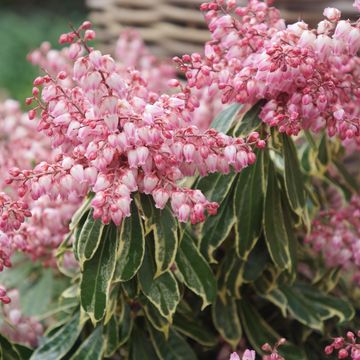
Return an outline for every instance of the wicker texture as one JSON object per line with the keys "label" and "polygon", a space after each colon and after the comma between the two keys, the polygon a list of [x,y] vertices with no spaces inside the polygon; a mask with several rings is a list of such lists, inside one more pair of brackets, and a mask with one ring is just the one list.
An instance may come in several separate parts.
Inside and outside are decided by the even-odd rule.
{"label": "wicker texture", "polygon": [[[137,29],[145,41],[152,49],[155,54],[162,56],[172,56],[201,51],[203,44],[210,36],[199,7],[204,0],[87,0],[87,4],[92,11],[90,17],[96,26],[99,39],[104,48],[115,42],[122,28],[133,27]],[[344,16],[349,17],[353,16],[355,12],[352,6],[353,0],[339,0],[335,1],[323,0],[276,0],[276,6],[281,9],[283,15],[288,21],[292,22],[302,19],[313,25],[321,19],[323,9],[328,6],[336,7],[343,11]]]}

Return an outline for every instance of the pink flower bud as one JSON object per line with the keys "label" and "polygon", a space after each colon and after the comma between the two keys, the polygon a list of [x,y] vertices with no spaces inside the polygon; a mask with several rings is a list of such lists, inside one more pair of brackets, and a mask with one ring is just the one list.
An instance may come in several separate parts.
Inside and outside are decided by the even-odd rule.
{"label": "pink flower bud", "polygon": [[93,191],[96,192],[102,191],[106,189],[110,186],[110,182],[108,180],[105,175],[99,175],[97,178],[97,179],[94,186],[93,187]]}
{"label": "pink flower bud", "polygon": [[179,207],[178,212],[178,218],[180,222],[184,222],[188,221],[191,209],[189,205],[185,204],[183,204]]}
{"label": "pink flower bud", "polygon": [[224,152],[225,159],[227,160],[229,164],[234,164],[236,160],[236,156],[237,152],[236,147],[234,145],[230,145],[225,147]]}
{"label": "pink flower bud", "polygon": [[183,148],[183,152],[185,159],[185,160],[187,163],[191,163],[194,159],[195,151],[196,149],[194,145],[192,144],[185,144]]}
{"label": "pink flower bud", "polygon": [[157,176],[149,174],[150,175],[145,175],[144,180],[144,192],[145,194],[149,194],[154,190],[157,185],[159,180]]}
{"label": "pink flower bud", "polygon": [[169,194],[166,190],[160,189],[156,189],[158,190],[153,191],[152,195],[154,199],[155,203],[155,207],[159,209],[163,209],[169,199]]}
{"label": "pink flower bud", "polygon": [[71,168],[70,173],[74,178],[77,181],[81,183],[81,182],[85,181],[85,176],[83,166],[79,164],[77,164]]}

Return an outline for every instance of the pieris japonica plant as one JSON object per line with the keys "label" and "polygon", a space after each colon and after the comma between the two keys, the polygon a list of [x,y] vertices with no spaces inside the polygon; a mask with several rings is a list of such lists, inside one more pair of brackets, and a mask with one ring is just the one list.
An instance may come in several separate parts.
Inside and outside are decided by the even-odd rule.
{"label": "pieris japonica plant", "polygon": [[[0,105],[0,183],[0,272],[2,312],[0,324],[0,350],[4,359],[119,359],[140,360],[207,359],[228,360],[281,359],[360,358],[356,332],[360,325],[355,315],[360,307],[360,216],[358,153],[360,146],[360,21],[342,20],[339,9],[325,8],[324,18],[314,30],[303,21],[287,25],[270,1],[249,0],[244,6],[233,0],[210,0],[201,6],[211,34],[202,54],[186,54],[167,62],[153,57],[134,31],[126,31],[119,39],[113,57],[94,49],[95,32],[88,21],[60,36],[61,51],[46,43],[29,54],[29,60],[41,70],[26,104],[30,109],[27,117],[11,99]],[[176,66],[184,75],[185,80],[176,79]]]}

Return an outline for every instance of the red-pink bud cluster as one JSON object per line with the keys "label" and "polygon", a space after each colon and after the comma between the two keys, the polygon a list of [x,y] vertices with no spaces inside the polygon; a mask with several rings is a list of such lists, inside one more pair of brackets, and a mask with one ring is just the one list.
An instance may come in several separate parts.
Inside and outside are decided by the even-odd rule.
{"label": "red-pink bud cluster", "polygon": [[[158,208],[164,208],[169,199],[173,211],[180,221],[190,220],[194,223],[205,220],[205,214],[216,214],[217,204],[208,201],[200,191],[180,187],[178,181],[199,172],[203,176],[213,172],[229,173],[232,169],[238,171],[255,162],[255,155],[252,150],[253,146],[263,147],[263,141],[253,134],[247,139],[233,138],[211,129],[202,131],[191,123],[191,113],[194,108],[186,93],[180,92],[170,95],[160,95],[151,90],[139,72],[131,69],[126,71],[110,57],[88,47],[86,40],[80,28],[69,35],[74,44],[81,44],[88,54],[76,57],[72,70],[67,72],[72,75],[72,83],[68,86],[61,82],[58,75],[48,74],[35,80],[35,85],[42,86],[41,95],[34,95],[32,99],[38,105],[34,108],[42,113],[37,128],[51,138],[53,146],[60,150],[54,163],[41,162],[30,171],[17,169],[10,174],[9,182],[17,182],[20,196],[31,192],[33,200],[47,194],[51,199],[60,198],[70,200],[82,199],[90,190],[96,194],[93,200],[94,216],[107,223],[113,220],[115,224],[120,224],[123,218],[130,215],[131,193],[137,191],[152,195]],[[66,80],[62,70],[61,81]]]}
{"label": "red-pink bud cluster", "polygon": [[181,70],[185,71],[190,88],[201,88],[216,85],[221,90],[223,103],[237,102],[251,104],[261,99],[268,100],[260,115],[263,121],[289,135],[296,134],[302,129],[309,129],[315,132],[326,129],[330,136],[337,135],[343,140],[352,138],[360,143],[360,111],[358,105],[360,101],[360,61],[357,54],[360,48],[360,23],[340,20],[341,13],[337,9],[327,8],[324,13],[327,18],[319,23],[317,29],[311,29],[308,24],[302,21],[286,26],[278,11],[264,2],[256,0],[249,0],[247,6],[241,7],[231,0],[214,0],[202,5],[212,38],[205,46],[205,55],[196,54],[188,55],[175,59]]}
{"label": "red-pink bud cluster", "polygon": [[324,351],[326,355],[330,355],[337,352],[337,359],[345,359],[360,360],[360,344],[356,342],[359,340],[360,334],[360,330],[357,335],[350,331],[347,331],[346,338],[342,337],[338,337],[334,338],[332,343],[325,347]]}
{"label": "red-pink bud cluster", "polygon": [[304,241],[310,243],[315,251],[322,253],[325,262],[327,266],[332,267],[340,266],[348,270],[354,271],[354,281],[360,284],[360,196],[354,196],[351,201],[346,207],[327,210],[320,212],[319,216],[313,221],[311,234]]}

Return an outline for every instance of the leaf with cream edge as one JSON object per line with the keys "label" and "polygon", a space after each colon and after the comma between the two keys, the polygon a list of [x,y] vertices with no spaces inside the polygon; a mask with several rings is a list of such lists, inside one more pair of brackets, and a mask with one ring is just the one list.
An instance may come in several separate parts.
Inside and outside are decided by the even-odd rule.
{"label": "leaf with cream edge", "polygon": [[207,218],[201,230],[201,239],[200,246],[201,252],[206,259],[211,263],[218,263],[214,257],[214,252],[218,249],[228,236],[233,227],[235,220],[233,202],[233,195],[231,190],[225,200],[221,202],[220,207],[216,215]]}
{"label": "leaf with cream edge", "polygon": [[163,334],[157,331],[148,323],[148,327],[150,334],[151,341],[160,360],[197,360],[196,355],[193,350],[183,337],[179,334],[171,327],[170,330],[168,339],[165,338]]}
{"label": "leaf with cream edge", "polygon": [[177,312],[174,317],[174,323],[173,325],[176,330],[181,333],[185,336],[190,338],[200,344],[206,347],[212,347],[216,345],[218,341],[217,336],[208,330],[206,326],[197,319],[195,319],[191,313],[191,317]]}
{"label": "leaf with cream edge", "polygon": [[295,146],[291,138],[284,134],[282,135],[283,145],[284,166],[285,170],[285,187],[291,207],[296,214],[302,216],[305,205],[305,190],[303,178],[303,175],[301,171],[300,164]]}
{"label": "leaf with cream edge", "polygon": [[287,269],[290,271],[292,267],[289,245],[289,241],[290,241],[286,227],[284,218],[284,214],[281,201],[281,191],[278,185],[276,175],[275,166],[271,160],[268,167],[268,180],[265,201],[264,215],[263,219],[264,223],[264,230],[265,238],[269,253],[275,264],[281,269]]}
{"label": "leaf with cream edge", "polygon": [[101,320],[105,314],[106,307],[108,303],[110,287],[113,276],[115,270],[117,246],[118,246],[117,231],[116,226],[112,223],[107,226],[103,234],[100,245],[92,259],[85,262],[80,285],[80,298],[82,307],[89,315],[93,323]]}
{"label": "leaf with cream edge", "polygon": [[105,351],[105,356],[109,357],[113,356],[116,351],[124,344],[127,342],[130,337],[132,330],[134,322],[130,307],[121,296],[120,304],[121,302],[121,309],[120,314],[114,314],[104,329],[104,334],[106,342]]}
{"label": "leaf with cream edge", "polygon": [[75,353],[75,354],[71,356],[70,360],[99,360],[103,359],[104,347],[104,338],[102,334],[102,327],[100,326],[93,331],[85,341],[83,341],[81,345]]}
{"label": "leaf with cream edge", "polygon": [[234,198],[234,210],[237,221],[235,224],[236,244],[236,249],[237,253],[241,258],[246,259],[258,240],[261,233],[262,227],[263,210],[266,184],[266,171],[268,160],[268,155],[266,150],[259,150],[255,152],[257,157],[255,164],[250,166],[242,171],[238,176]]}
{"label": "leaf with cream edge", "polygon": [[241,109],[243,105],[238,103],[236,103],[227,107],[217,115],[213,121],[210,126],[210,128],[216,129],[218,131],[226,134],[231,128],[234,121],[236,117]]}
{"label": "leaf with cream edge", "polygon": [[234,135],[238,137],[241,136],[248,136],[251,132],[256,130],[260,126],[262,122],[259,116],[260,113],[264,104],[264,101],[259,101],[259,102],[250,108],[244,115],[238,123],[238,124],[235,129],[234,134]]}
{"label": "leaf with cream edge", "polygon": [[179,243],[178,234],[178,226],[177,222],[169,208],[166,206],[162,211],[154,207],[153,212],[153,223],[151,226],[154,234],[153,238],[155,247],[155,258],[156,270],[155,277],[158,277],[162,274],[168,271],[174,262]]}
{"label": "leaf with cream edge", "polygon": [[123,220],[119,233],[119,243],[117,255],[116,254],[117,260],[113,282],[121,281],[121,282],[130,280],[136,274],[142,263],[145,251],[145,236],[142,221],[137,207],[134,200],[132,201],[131,208],[131,216]]}
{"label": "leaf with cream edge", "polygon": [[81,269],[83,270],[84,262],[91,259],[94,255],[100,243],[105,225],[99,219],[95,220],[93,216],[93,210],[91,209],[88,214],[87,218],[82,228],[77,242],[76,243],[76,249],[77,257],[79,261]]}
{"label": "leaf with cream edge", "polygon": [[215,327],[219,332],[224,339],[235,349],[242,337],[242,329],[239,318],[235,299],[233,297],[226,295],[222,296],[218,295],[212,307],[212,317]]}
{"label": "leaf with cream edge", "polygon": [[82,321],[81,322],[80,312],[77,312],[62,328],[49,338],[39,347],[36,350],[33,354],[30,359],[33,360],[39,360],[60,359],[67,354],[75,343],[84,325]]}
{"label": "leaf with cream edge", "polygon": [[149,301],[148,301],[146,297],[142,297],[144,298],[139,300],[142,305],[146,318],[156,330],[162,332],[167,339],[168,337],[170,327],[170,325],[169,321],[160,314],[158,309]]}
{"label": "leaf with cream edge", "polygon": [[137,275],[140,285],[141,291],[154,306],[159,310],[160,314],[170,322],[172,322],[173,315],[180,300],[180,294],[177,282],[174,276],[171,272],[166,272],[158,277],[154,278],[155,274],[155,263],[150,243],[152,234],[150,233],[146,240],[146,249],[144,259],[141,267]]}
{"label": "leaf with cream edge", "polygon": [[185,285],[196,294],[201,297],[203,302],[202,309],[213,302],[216,296],[216,280],[210,267],[199,251],[190,235],[185,230],[176,258],[176,264],[177,268],[181,274]]}

